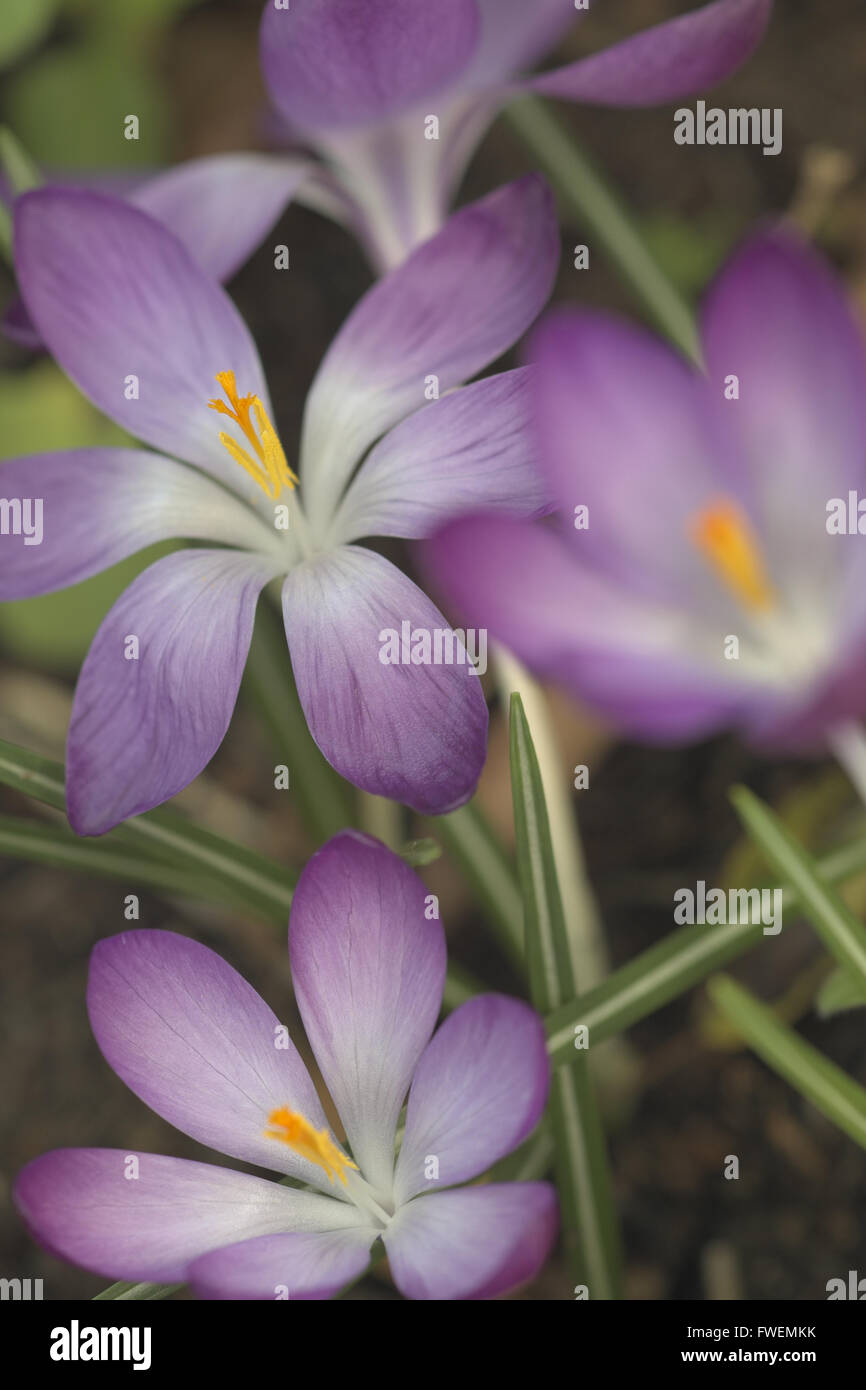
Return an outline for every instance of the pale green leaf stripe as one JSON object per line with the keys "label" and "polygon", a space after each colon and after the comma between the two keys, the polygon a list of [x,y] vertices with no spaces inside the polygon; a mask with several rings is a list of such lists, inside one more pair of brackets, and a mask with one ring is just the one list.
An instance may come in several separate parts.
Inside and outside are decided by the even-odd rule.
{"label": "pale green leaf stripe", "polygon": [[755,1052],[799,1093],[861,1146],[866,1148],[866,1091],[842,1070],[785,1025],[770,1010],[729,976],[717,976],[708,982],[707,989],[715,1005]]}
{"label": "pale green leaf stripe", "polygon": [[866,992],[861,981],[842,969],[838,969],[826,979],[819,992],[816,1001],[816,1010],[822,1018],[830,1017],[838,1013],[859,1007],[866,1007]]}
{"label": "pale green leaf stripe", "polygon": [[103,1301],[107,1300],[120,1301],[159,1301],[167,1298],[182,1288],[183,1284],[162,1285],[150,1283],[133,1283],[121,1281],[111,1285],[94,1296],[91,1301]]}
{"label": "pale green leaf stripe", "polygon": [[740,787],[732,792],[731,799],[745,827],[774,871],[795,889],[799,905],[809,918],[823,943],[840,965],[866,986],[866,929],[847,905],[821,878],[817,865],[773,811],[748,789]]}
{"label": "pale green leaf stripe", "polygon": [[[601,1120],[589,1072],[587,1051],[573,1053],[570,1066],[554,1068],[547,1112],[554,1142],[554,1168],[561,1207],[563,1237],[571,1273],[576,1283],[587,1285],[592,1300],[609,1300],[621,1298],[621,1263],[618,1231]],[[550,835],[549,821],[537,757],[520,695],[513,693],[510,705],[511,772],[519,877],[524,903],[527,960],[533,1004],[544,1013],[577,993]]]}
{"label": "pale green leaf stripe", "polygon": [[446,815],[427,822],[431,832],[442,842],[472,888],[475,897],[482,909],[501,949],[515,967],[522,972],[525,967],[523,917],[518,883],[504,851],[476,803],[472,802]]}
{"label": "pale green leaf stripe", "polygon": [[[566,1062],[574,1058],[574,1028],[579,1024],[588,1026],[591,1041],[596,1044],[628,1028],[705,979],[712,971],[728,964],[764,939],[761,926],[743,923],[714,926],[686,926],[674,932],[611,974],[602,984],[547,1016],[548,1046],[554,1062]],[[828,855],[816,865],[825,883],[840,883],[866,869],[866,836]],[[795,889],[783,887],[783,911],[791,911],[800,902]]]}
{"label": "pale green leaf stripe", "polygon": [[[173,863],[176,868],[183,866],[188,874],[202,873],[227,886],[237,902],[239,891],[245,895],[243,901],[255,908],[268,920],[284,922],[287,917],[294,874],[254,851],[191,824],[169,810],[161,809],[135,817],[98,839],[75,839],[79,845],[125,846],[131,859],[144,854],[149,861]],[[64,769],[61,764],[0,739],[0,781],[65,813]],[[140,872],[147,873],[147,866],[141,863]]]}
{"label": "pale green leaf stripe", "polygon": [[131,853],[122,845],[115,842],[106,843],[77,837],[62,826],[10,817],[0,817],[0,853],[25,860],[121,880],[131,888],[142,884],[172,895],[218,902],[230,902],[239,909],[249,905],[249,898],[230,884],[196,875],[181,867]]}

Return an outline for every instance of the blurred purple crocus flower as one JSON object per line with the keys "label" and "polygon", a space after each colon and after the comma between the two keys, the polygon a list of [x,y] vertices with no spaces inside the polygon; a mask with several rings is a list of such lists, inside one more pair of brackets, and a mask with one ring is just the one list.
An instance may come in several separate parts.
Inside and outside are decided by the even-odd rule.
{"label": "blurred purple crocus flower", "polygon": [[[556,1199],[546,1182],[511,1182],[464,1186],[522,1143],[541,1117],[550,1081],[543,1023],[526,1003],[499,995],[476,996],[452,1013],[431,1038],[442,1000],[447,954],[442,924],[427,911],[424,884],[395,855],[367,836],[344,832],[311,859],[300,877],[291,911],[289,942],[295,996],[311,1048],[347,1136],[353,1158],[335,1141],[312,1079],[284,1027],[253,988],[213,951],[176,933],[139,929],[98,943],[91,958],[87,1005],[95,1038],[112,1069],[149,1107],[187,1135],[219,1152],[307,1184],[307,1191],[209,1164],[117,1149],[60,1149],[33,1160],[18,1177],[14,1198],[32,1234],[54,1254],[108,1278],[155,1283],[189,1282],[200,1297],[216,1299],[324,1299],[363,1274],[373,1243],[382,1238],[396,1285],[408,1299],[486,1299],[533,1278],[550,1251],[557,1227]],[[396,1130],[408,1091],[405,1131],[395,1160]]]}
{"label": "blurred purple crocus flower", "polygon": [[286,164],[290,194],[351,226],[380,272],[396,264],[443,223],[472,154],[499,111],[519,94],[533,92],[566,100],[619,107],[659,104],[706,89],[729,74],[751,54],[767,27],[773,0],[717,0],[690,14],[659,25],[592,57],[534,76],[522,76],[582,17],[572,0],[439,0],[432,6],[412,0],[293,0],[289,8],[268,0],[261,25],[261,65],[270,96],[293,142],[315,152],[308,179],[294,183],[296,164]]}
{"label": "blurred purple crocus flower", "polygon": [[[519,515],[540,514],[545,504],[528,452],[528,370],[518,369],[454,390],[504,352],[534,320],[549,294],[560,250],[549,190],[533,175],[465,209],[362,299],[332,343],[307,398],[299,455],[300,493],[276,433],[267,388],[253,340],[231,301],[164,226],[127,204],[99,194],[44,188],[16,203],[15,265],[29,311],[56,360],[96,406],[152,449],[94,448],[18,459],[2,464],[2,495],[44,515],[44,534],[3,536],[0,599],[19,599],[72,585],[155,542],[176,538],[209,543],[160,558],[140,575],[111,609],[94,639],[78,680],[68,740],[67,793],[70,822],[80,834],[96,834],[173,796],[204,769],[227,731],[247,654],[259,592],[283,575],[283,613],[298,689],[311,732],[326,758],[354,784],[431,813],[444,812],[471,796],[486,754],[487,710],[479,680],[467,664],[383,664],[382,632],[448,633],[448,624],[426,596],[385,558],[355,543],[368,536],[422,538],[450,515],[491,505]],[[433,379],[443,396],[424,405]]]}
{"label": "blurred purple crocus flower", "polygon": [[794,232],[778,229],[757,234],[735,253],[710,289],[700,324],[706,374],[688,365],[665,345],[632,326],[600,313],[565,311],[551,315],[536,332],[530,354],[536,365],[534,410],[538,465],[559,508],[557,524],[536,526],[489,517],[457,520],[430,543],[433,574],[469,621],[479,621],[537,672],[567,687],[639,738],[682,741],[736,724],[757,744],[816,751],[866,708],[866,569],[860,523],[866,532],[866,358],[863,337],[832,274]]}
{"label": "blurred purple crocus flower", "polygon": [[[293,197],[352,229],[379,274],[395,266],[443,225],[470,158],[499,111],[519,94],[534,92],[560,99],[617,107],[650,106],[705,90],[742,65],[760,41],[770,17],[773,0],[717,0],[689,14],[655,26],[596,55],[535,76],[520,77],[582,17],[572,0],[439,0],[432,6],[413,0],[293,0],[288,8],[267,1],[261,24],[261,66],[278,118],[280,140],[294,146],[293,153],[212,155],[194,159],[139,183],[128,194],[130,202],[166,223],[209,274],[224,282],[248,259]],[[40,347],[40,336],[21,302],[16,300],[2,321],[5,334],[26,347]]]}

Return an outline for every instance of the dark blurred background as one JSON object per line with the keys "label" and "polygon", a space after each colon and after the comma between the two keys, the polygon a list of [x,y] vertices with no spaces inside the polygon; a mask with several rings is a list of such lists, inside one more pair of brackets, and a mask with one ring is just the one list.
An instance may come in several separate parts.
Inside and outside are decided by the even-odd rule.
{"label": "dark blurred background", "polygon": [[[726,1033],[698,989],[630,1031],[636,1085],[607,1099],[614,1173],[628,1256],[628,1295],[640,1299],[824,1299],[826,1280],[866,1266],[866,1176],[862,1153]],[[559,115],[623,195],[661,263],[686,295],[695,297],[736,238],[757,218],[785,213],[798,219],[840,268],[866,312],[866,17],[861,0],[778,0],[769,38],[744,71],[718,90],[718,104],[784,108],[784,149],[776,159],[751,148],[684,148],[674,145],[672,108],[628,113],[559,106]],[[286,1021],[292,1020],[284,935],[251,919],[46,867],[1,858],[3,1067],[0,1127],[0,1276],[43,1277],[47,1298],[89,1298],[108,1282],[65,1266],[33,1246],[7,1200],[15,1173],[30,1157],[56,1146],[100,1145],[210,1158],[139,1103],[109,1071],[90,1036],[84,1005],[87,959],[97,938],[124,929],[123,897],[140,892],[142,925],[183,931],[216,948],[247,976]],[[50,169],[150,168],[198,154],[261,146],[263,95],[255,57],[260,0],[0,0],[0,115],[34,158]],[[815,849],[862,826],[845,780],[827,765],[760,761],[733,738],[672,752],[638,748],[553,693],[564,778],[578,762],[591,766],[591,790],[575,797],[591,877],[616,965],[670,932],[673,888],[702,878],[718,884],[745,853],[726,795],[731,783],[743,780],[775,804]],[[291,247],[292,272],[274,288],[270,239],[230,286],[260,345],[290,461],[306,389],[333,334],[372,277],[349,235],[312,213],[294,207],[273,235]],[[62,595],[6,606],[0,615],[0,736],[61,758],[75,673],[107,605],[141,566],[139,559]],[[217,760],[179,802],[202,823],[300,865],[311,848],[288,793],[273,791],[274,746],[244,700]],[[821,1021],[811,1003],[826,966],[808,928],[788,922],[782,936],[743,959],[735,972],[851,1074],[866,1083],[866,1031],[861,1009]],[[47,360],[0,344],[0,456],[118,439]],[[444,857],[423,872],[440,897],[453,953],[498,987],[516,986],[490,945],[456,868]],[[559,57],[579,56],[691,7],[676,0],[597,0]],[[470,169],[462,198],[476,197],[533,166],[505,121],[498,122]],[[557,296],[640,313],[597,251],[589,273],[575,274],[566,256]],[[480,799],[502,833],[511,836],[504,730],[497,711]],[[565,1268],[557,1258],[523,1298],[562,1299],[572,1296]],[[20,796],[1,793],[0,813],[48,814]],[[393,1298],[387,1281],[368,1279],[350,1297]],[[138,146],[122,140],[122,117],[132,110],[142,119]],[[564,246],[583,240],[580,224],[564,216]],[[726,1154],[740,1156],[740,1180],[724,1181]],[[848,886],[851,903],[866,908],[866,880]],[[0,271],[0,305],[12,286]]]}

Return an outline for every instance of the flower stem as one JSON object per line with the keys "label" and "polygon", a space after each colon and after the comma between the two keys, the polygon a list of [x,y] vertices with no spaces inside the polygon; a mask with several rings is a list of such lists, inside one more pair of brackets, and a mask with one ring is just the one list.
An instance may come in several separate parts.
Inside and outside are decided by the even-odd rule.
{"label": "flower stem", "polygon": [[694,317],[688,305],[654,259],[618,198],[557,119],[540,99],[529,96],[515,102],[504,112],[507,119],[553,182],[556,189],[589,233],[597,237],[610,260],[643,304],[658,327],[692,360],[700,362],[700,351]]}

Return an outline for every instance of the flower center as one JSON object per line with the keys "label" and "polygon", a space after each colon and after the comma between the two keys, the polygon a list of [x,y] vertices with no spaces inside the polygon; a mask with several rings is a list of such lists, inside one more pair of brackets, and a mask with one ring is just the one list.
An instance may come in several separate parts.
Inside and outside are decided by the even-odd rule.
{"label": "flower center", "polygon": [[251,446],[255,456],[251,456],[231,435],[224,431],[219,434],[220,441],[232,457],[262,489],[269,498],[276,499],[284,488],[295,489],[299,479],[289,466],[279,439],[259,398],[253,394],[239,398],[234,371],[227,370],[218,374],[216,378],[229,403],[215,399],[208,402],[209,408],[229,417],[239,427]]}
{"label": "flower center", "polygon": [[332,1184],[335,1176],[346,1186],[346,1169],[357,1169],[357,1165],[345,1156],[331,1138],[326,1127],[318,1132],[304,1116],[284,1106],[271,1111],[268,1117],[269,1128],[264,1131],[265,1137],[274,1139],[287,1145],[303,1157],[322,1168]]}
{"label": "flower center", "polygon": [[690,526],[690,537],[707,562],[735,597],[749,609],[765,611],[775,607],[776,598],[768,577],[758,541],[747,517],[736,502],[723,498],[697,513]]}

